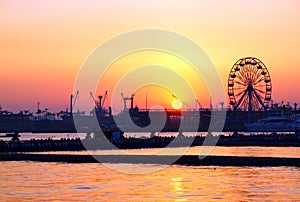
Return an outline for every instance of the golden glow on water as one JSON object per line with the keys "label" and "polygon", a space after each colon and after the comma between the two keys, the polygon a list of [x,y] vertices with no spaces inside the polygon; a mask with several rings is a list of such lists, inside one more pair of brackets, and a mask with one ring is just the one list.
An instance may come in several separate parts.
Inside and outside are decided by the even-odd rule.
{"label": "golden glow on water", "polygon": [[[221,200],[230,201],[267,200],[284,201],[289,200],[294,201],[300,199],[300,169],[291,167],[224,167],[202,166],[197,167],[193,166],[170,166],[157,172],[147,174],[139,175],[126,174],[114,171],[100,164],[78,164],[56,163],[22,162],[0,162],[1,183],[0,196],[1,200],[6,201],[27,201],[31,200],[62,201],[138,201],[204,201]],[[146,167],[156,167],[156,165],[147,165],[137,164],[134,169],[140,169]],[[126,164],[120,164],[120,166],[126,166]]]}
{"label": "golden glow on water", "polygon": [[170,181],[171,181],[170,184],[172,187],[173,192],[177,194],[178,195],[182,195],[183,193],[182,181],[182,177],[177,177],[179,178],[171,178]]}

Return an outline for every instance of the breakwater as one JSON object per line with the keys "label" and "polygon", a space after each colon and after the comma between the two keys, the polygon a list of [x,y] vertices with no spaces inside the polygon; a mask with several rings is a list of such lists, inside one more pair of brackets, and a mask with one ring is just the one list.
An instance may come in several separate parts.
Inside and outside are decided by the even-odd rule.
{"label": "breakwater", "polygon": [[52,162],[82,163],[119,163],[142,164],[156,164],[167,165],[171,164],[175,165],[198,166],[259,166],[257,167],[266,166],[270,166],[274,167],[281,166],[287,166],[300,167],[300,158],[259,157],[245,157],[223,156],[208,156],[204,157],[196,155],[186,155],[182,156],[170,155],[92,155],[77,155],[55,154],[37,154],[15,153],[0,153],[0,161],[29,161]]}

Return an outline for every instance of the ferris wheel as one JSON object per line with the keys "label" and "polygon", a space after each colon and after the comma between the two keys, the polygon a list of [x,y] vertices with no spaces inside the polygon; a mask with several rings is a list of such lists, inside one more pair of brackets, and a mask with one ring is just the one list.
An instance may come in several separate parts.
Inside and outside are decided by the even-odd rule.
{"label": "ferris wheel", "polygon": [[233,66],[229,74],[228,83],[228,94],[230,103],[236,111],[237,109],[248,110],[248,112],[262,109],[267,110],[270,100],[271,102],[272,85],[270,75],[268,70],[264,64],[259,59],[252,57],[247,57],[238,60]]}

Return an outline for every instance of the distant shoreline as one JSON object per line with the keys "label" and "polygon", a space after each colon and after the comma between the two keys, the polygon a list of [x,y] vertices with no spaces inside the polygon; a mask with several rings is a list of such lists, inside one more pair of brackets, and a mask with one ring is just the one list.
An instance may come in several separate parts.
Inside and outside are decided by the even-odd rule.
{"label": "distant shoreline", "polygon": [[143,138],[123,137],[122,135],[114,136],[97,136],[86,139],[74,138],[62,138],[58,140],[50,139],[52,138],[44,139],[20,140],[19,141],[18,134],[12,134],[12,139],[9,141],[0,140],[0,152],[32,152],[55,151],[80,151],[88,149],[89,150],[104,150],[127,149],[161,148],[170,147],[206,146],[222,146],[233,147],[252,146],[275,147],[300,147],[300,136],[298,133],[292,134],[278,134],[244,135],[236,133],[236,134],[229,136],[210,136],[209,138],[202,136],[189,137],[183,136],[170,136],[172,137],[155,136],[148,138]]}

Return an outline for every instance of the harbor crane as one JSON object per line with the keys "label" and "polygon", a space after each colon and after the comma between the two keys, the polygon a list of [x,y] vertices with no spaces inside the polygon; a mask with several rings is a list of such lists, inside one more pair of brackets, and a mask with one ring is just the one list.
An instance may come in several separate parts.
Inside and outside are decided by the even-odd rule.
{"label": "harbor crane", "polygon": [[108,107],[108,112],[103,108],[103,107],[105,103],[106,97],[107,99],[107,94],[108,94],[106,90],[104,96],[101,95],[97,97],[100,99],[97,101],[96,101],[95,97],[94,97],[92,92],[90,92],[90,96],[94,102],[95,104],[95,111],[99,114],[97,115],[104,116],[108,113],[109,116],[113,115],[112,114],[112,110],[111,107]]}
{"label": "harbor crane", "polygon": [[104,98],[102,95],[98,96],[99,100],[99,108],[103,108],[107,95],[107,91],[105,91]]}
{"label": "harbor crane", "polygon": [[121,93],[121,96],[123,100],[124,106],[124,111],[127,111],[128,110],[127,106],[127,102],[130,101],[130,109],[133,109],[133,103],[135,94],[132,94],[131,97],[124,97],[124,95],[125,94]]}
{"label": "harbor crane", "polygon": [[98,96],[99,100],[98,103],[95,98],[96,97],[94,97],[92,92],[90,92],[90,96],[94,102],[95,103],[95,107],[98,109],[102,109],[104,105],[107,95],[107,91],[105,91],[104,98],[102,95]]}

